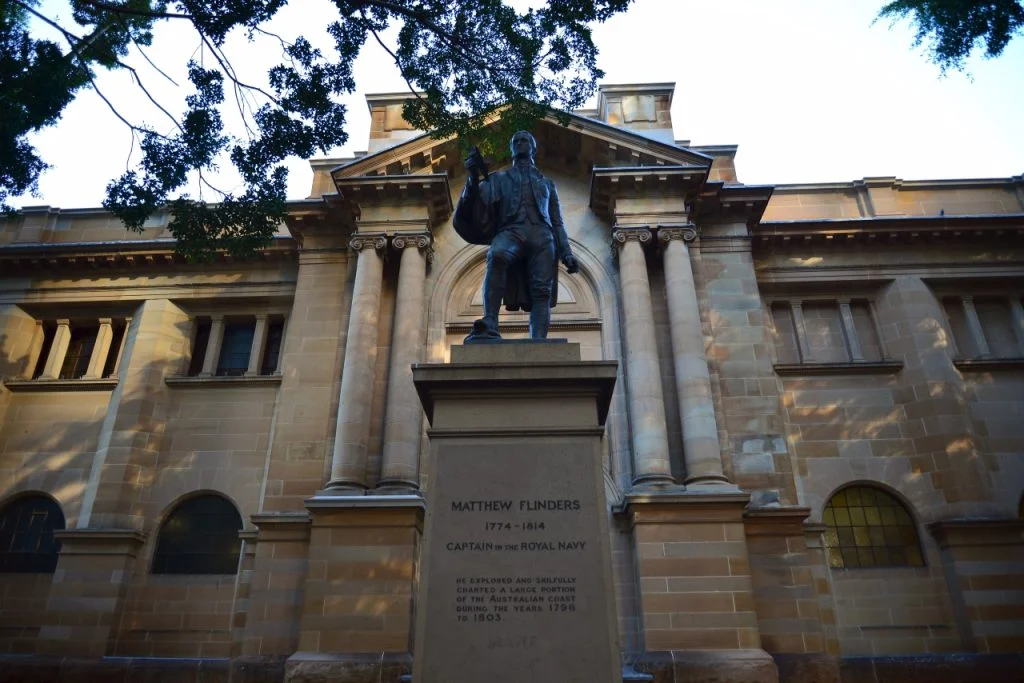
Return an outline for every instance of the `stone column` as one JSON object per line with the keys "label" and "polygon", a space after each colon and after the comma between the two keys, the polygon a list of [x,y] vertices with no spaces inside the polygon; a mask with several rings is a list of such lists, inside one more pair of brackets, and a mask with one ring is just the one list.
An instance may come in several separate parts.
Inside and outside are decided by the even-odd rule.
{"label": "stone column", "polygon": [[32,335],[29,345],[27,358],[24,369],[21,376],[26,379],[32,379],[36,367],[41,353],[45,337],[45,332],[42,320],[35,320]]}
{"label": "stone column", "polygon": [[112,322],[110,318],[101,318],[99,321],[99,327],[87,370],[82,379],[98,379],[102,377],[105,364],[109,353],[113,335],[112,326]]}
{"label": "stone column", "polygon": [[839,299],[839,305],[844,333],[847,343],[851,361],[863,361],[864,358],[857,334],[855,323],[849,299]]}
{"label": "stone column", "polygon": [[987,358],[991,357],[991,352],[979,317],[972,296],[963,296],[962,300],[967,326],[973,342],[978,358]]}
{"label": "stone column", "polygon": [[624,318],[626,374],[634,463],[633,484],[673,485],[674,481],[671,473],[664,401],[659,365],[649,281],[644,253],[642,245],[651,242],[652,232],[646,228],[616,229],[613,233],[614,244],[620,248],[619,257],[621,304]]}
{"label": "stone column", "polygon": [[657,236],[664,245],[663,256],[676,386],[683,437],[684,456],[687,474],[686,485],[719,484],[728,482],[723,472],[717,426],[693,272],[686,242],[696,238],[696,230],[691,227],[681,228],[661,228]]}
{"label": "stone column", "polygon": [[1024,306],[1019,297],[1011,297],[1010,301],[1013,321],[1013,328],[1018,346],[1018,352],[1021,357],[1024,357]]}
{"label": "stone column", "polygon": [[44,370],[41,376],[42,379],[58,379],[69,345],[71,335],[70,330],[70,322],[66,319],[57,320],[57,327]]}
{"label": "stone column", "polygon": [[223,315],[217,314],[211,317],[211,325],[205,353],[201,376],[211,376],[216,373],[223,337],[224,324]]}
{"label": "stone column", "polygon": [[385,420],[382,472],[378,488],[419,490],[419,459],[422,413],[419,401],[412,379],[411,364],[419,362],[424,338],[424,286],[426,274],[426,264],[430,257],[431,236],[427,234],[396,235],[392,245],[401,251],[401,255],[391,351]]}
{"label": "stone column", "polygon": [[366,489],[367,450],[370,427],[370,416],[376,357],[379,313],[383,273],[383,261],[379,251],[385,249],[387,241],[384,235],[355,235],[348,246],[359,253],[352,300],[342,374],[330,479],[326,488],[337,492]]}
{"label": "stone column", "polygon": [[249,357],[248,367],[246,371],[246,376],[254,376],[260,374],[260,366],[266,341],[267,333],[267,314],[257,314],[255,323],[254,334]]}

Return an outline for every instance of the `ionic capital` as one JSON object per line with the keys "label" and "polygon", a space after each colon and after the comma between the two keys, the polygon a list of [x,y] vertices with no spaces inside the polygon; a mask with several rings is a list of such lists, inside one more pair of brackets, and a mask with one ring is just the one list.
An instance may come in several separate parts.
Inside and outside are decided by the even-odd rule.
{"label": "ionic capital", "polygon": [[426,249],[430,247],[432,243],[432,236],[428,233],[407,233],[405,234],[398,234],[393,237],[392,242],[392,246],[396,249],[401,250],[410,247],[415,247],[421,249]]}
{"label": "ionic capital", "polygon": [[650,243],[653,238],[653,232],[647,227],[637,227],[635,228],[618,228],[612,231],[612,236],[613,244],[621,247],[632,241],[638,242],[642,245]]}
{"label": "ionic capital", "polygon": [[357,252],[369,247],[379,251],[384,250],[388,244],[385,236],[380,234],[362,235],[357,234],[350,239],[349,248]]}
{"label": "ionic capital", "polygon": [[695,240],[697,236],[697,232],[695,227],[691,225],[685,226],[670,226],[672,227],[663,226],[658,228],[658,240],[666,244],[673,240],[677,240],[687,242],[691,242]]}

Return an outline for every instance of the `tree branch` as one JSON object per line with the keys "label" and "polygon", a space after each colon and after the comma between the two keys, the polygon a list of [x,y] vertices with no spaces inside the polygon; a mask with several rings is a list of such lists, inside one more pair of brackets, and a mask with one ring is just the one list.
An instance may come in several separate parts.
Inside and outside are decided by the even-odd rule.
{"label": "tree branch", "polygon": [[114,5],[94,0],[79,0],[84,4],[88,5],[98,10],[118,14],[122,14],[160,19],[180,19],[195,20],[192,15],[173,13],[137,10],[118,5]]}

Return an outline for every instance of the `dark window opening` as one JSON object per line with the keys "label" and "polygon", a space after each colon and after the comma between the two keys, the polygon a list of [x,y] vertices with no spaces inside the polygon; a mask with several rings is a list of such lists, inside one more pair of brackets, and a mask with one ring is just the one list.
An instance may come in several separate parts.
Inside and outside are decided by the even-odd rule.
{"label": "dark window opening", "polygon": [[33,495],[20,498],[7,505],[0,514],[0,573],[53,573],[57,566],[60,544],[52,532],[65,528],[65,519],[59,505],[47,496]]}
{"label": "dark window opening", "polygon": [[159,532],[152,570],[154,574],[237,574],[241,542],[238,534],[242,527],[242,519],[233,504],[220,496],[204,495],[187,500],[175,508],[165,521]]}
{"label": "dark window opening", "polygon": [[260,372],[261,375],[270,375],[275,374],[277,370],[283,337],[284,325],[283,321],[269,322],[264,354],[262,361]]}
{"label": "dark window opening", "polygon": [[196,321],[196,330],[193,338],[190,362],[187,374],[190,376],[198,376],[202,371],[203,367],[210,334],[211,324],[209,321]]}
{"label": "dark window opening", "polygon": [[39,378],[43,374],[52,346],[56,330],[56,326],[51,323],[44,323],[44,337],[39,356],[35,367],[32,374],[33,379]]}
{"label": "dark window opening", "polygon": [[915,523],[907,509],[896,498],[882,490],[866,486],[851,486],[836,492],[823,509],[823,520],[826,526],[825,543],[829,565],[834,568],[851,568],[923,566],[924,562]]}
{"label": "dark window opening", "polygon": [[70,340],[59,375],[59,379],[78,379],[86,374],[95,344],[98,331],[98,326],[71,327]]}
{"label": "dark window opening", "polygon": [[229,323],[224,326],[222,345],[216,372],[217,376],[243,376],[247,370],[253,341],[255,324],[251,323]]}
{"label": "dark window opening", "polygon": [[124,338],[127,332],[127,325],[126,321],[113,321],[112,338],[109,352],[102,371],[102,377],[109,377],[113,375]]}

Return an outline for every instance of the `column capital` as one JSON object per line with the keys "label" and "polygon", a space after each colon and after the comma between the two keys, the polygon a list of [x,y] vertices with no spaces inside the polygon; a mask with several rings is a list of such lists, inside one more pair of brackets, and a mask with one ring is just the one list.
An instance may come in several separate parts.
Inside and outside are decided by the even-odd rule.
{"label": "column capital", "polygon": [[349,244],[349,248],[358,252],[369,247],[375,250],[380,251],[385,249],[387,245],[386,235],[382,234],[369,234],[361,235],[357,234],[350,239]]}
{"label": "column capital", "polygon": [[58,327],[69,327],[70,325],[70,320],[68,319],[57,319],[55,322]]}
{"label": "column capital", "polygon": [[673,240],[677,240],[687,242],[691,242],[695,240],[697,236],[697,230],[693,224],[683,225],[658,226],[658,240],[666,244]]}
{"label": "column capital", "polygon": [[429,248],[432,244],[433,240],[431,233],[421,232],[423,233],[399,233],[393,236],[392,241],[392,247],[399,250],[409,247],[415,247],[421,249]]}
{"label": "column capital", "polygon": [[432,234],[428,232],[420,233],[400,233],[395,235],[392,239],[392,247],[400,251],[412,246],[422,251],[428,263],[432,263],[434,254],[432,247],[433,239]]}
{"label": "column capital", "polygon": [[619,246],[623,246],[627,243],[633,241],[638,242],[642,245],[652,242],[653,237],[653,231],[647,226],[639,226],[637,227],[625,227],[615,228],[612,232],[613,245]]}
{"label": "column capital", "polygon": [[108,326],[112,325],[112,318],[98,318],[98,322],[101,326],[104,325]]}

